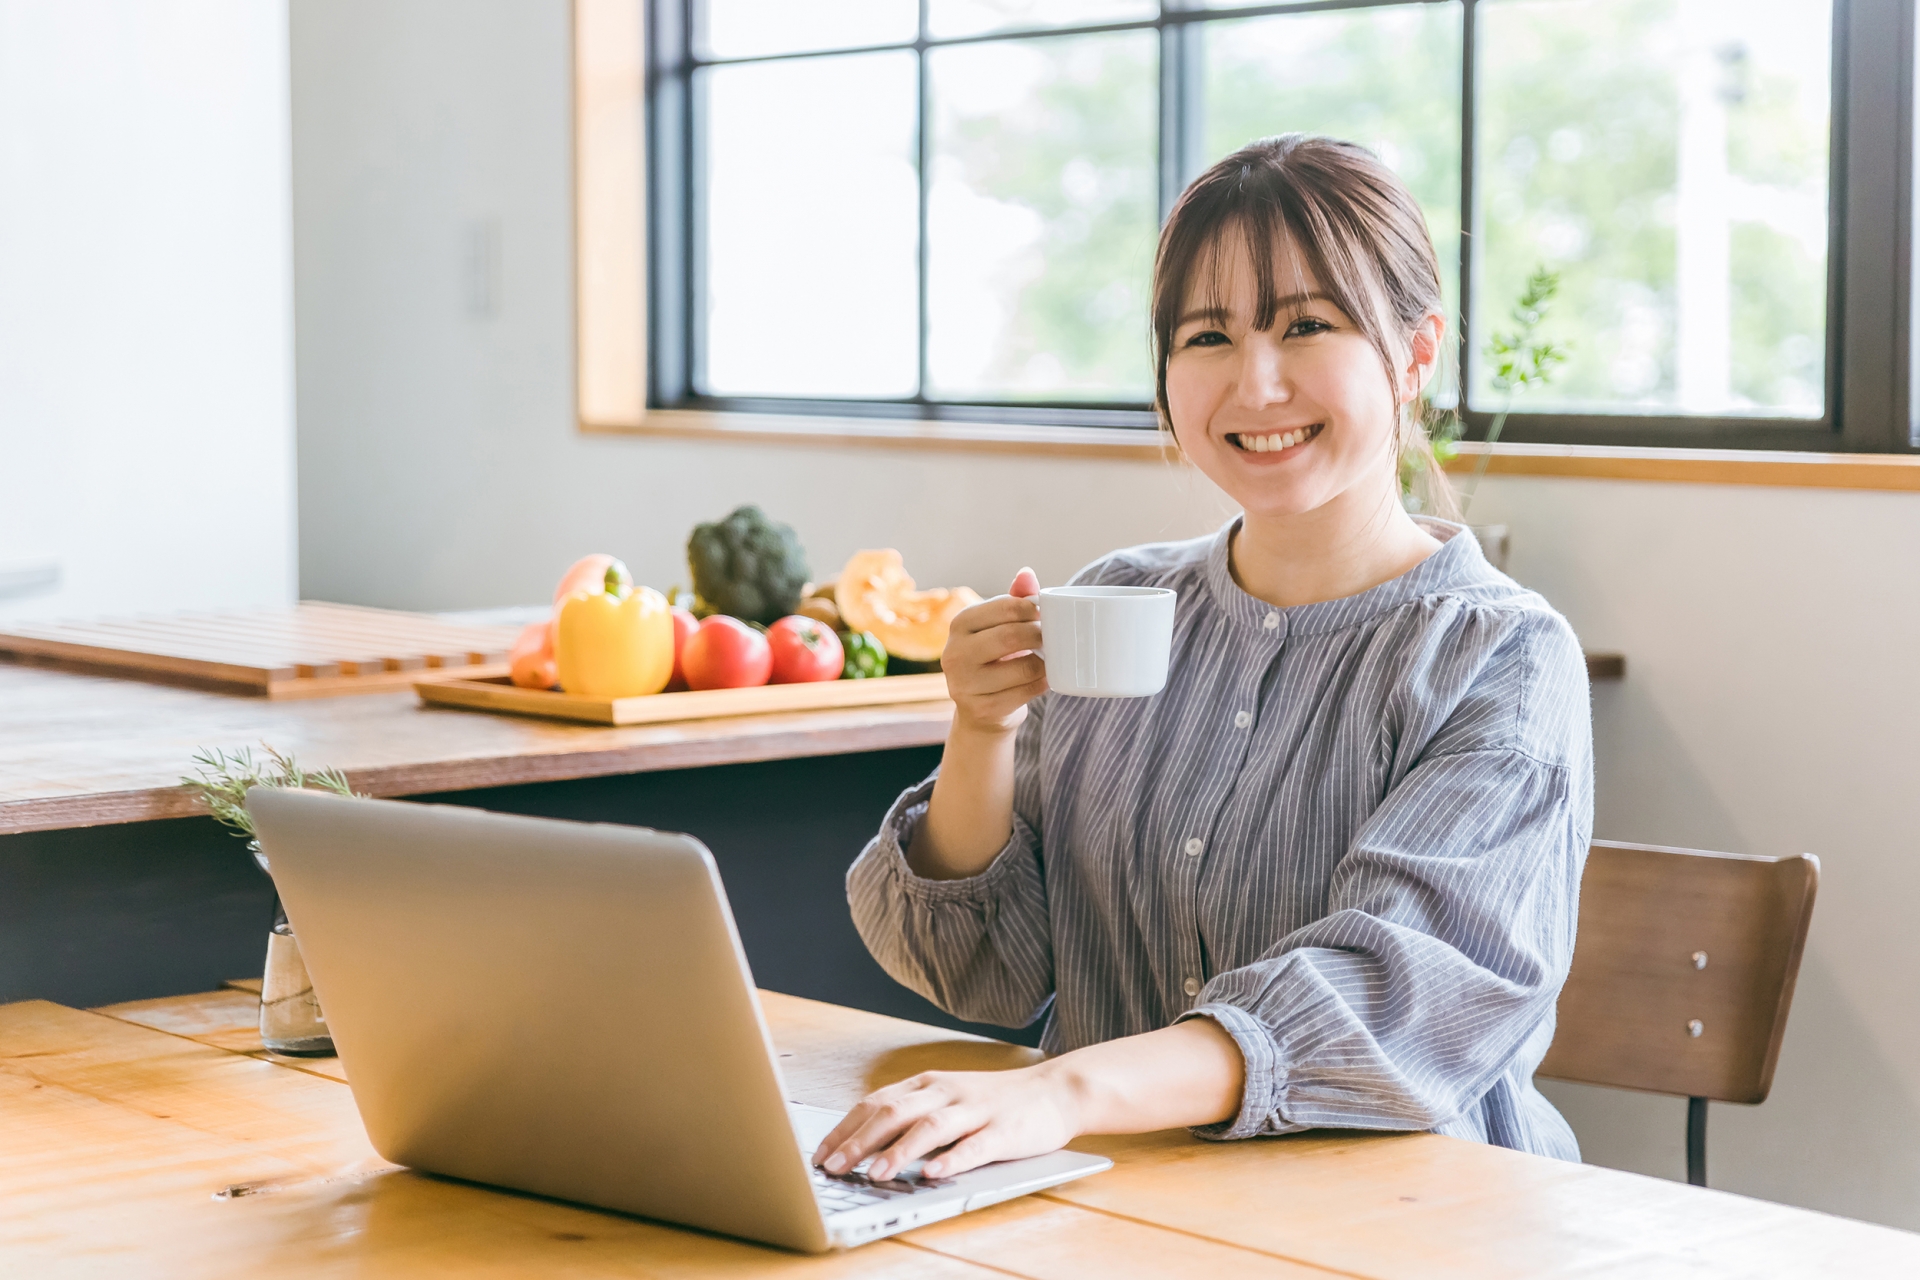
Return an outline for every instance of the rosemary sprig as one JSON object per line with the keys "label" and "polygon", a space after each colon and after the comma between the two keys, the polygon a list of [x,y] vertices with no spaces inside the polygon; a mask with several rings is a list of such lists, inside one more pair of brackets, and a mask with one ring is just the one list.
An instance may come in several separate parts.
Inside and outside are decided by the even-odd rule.
{"label": "rosemary sprig", "polygon": [[198,768],[196,776],[183,776],[181,782],[195,793],[196,802],[221,823],[248,839],[257,838],[252,820],[244,805],[248,789],[257,786],[323,790],[344,796],[355,795],[346,778],[339,770],[305,770],[292,756],[263,741],[264,756],[256,756],[249,746],[230,752],[218,748],[197,750],[191,761]]}

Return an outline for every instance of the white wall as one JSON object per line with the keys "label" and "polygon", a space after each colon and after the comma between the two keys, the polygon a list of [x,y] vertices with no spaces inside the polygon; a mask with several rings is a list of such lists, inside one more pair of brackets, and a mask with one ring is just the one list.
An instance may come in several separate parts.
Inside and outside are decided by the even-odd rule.
{"label": "white wall", "polygon": [[[292,9],[299,350],[302,594],[410,608],[463,608],[544,600],[570,560],[595,549],[622,556],[642,580],[663,587],[687,580],[683,545],[692,526],[751,500],[797,528],[823,576],[861,547],[899,545],[921,580],[998,589],[1027,560],[1055,579],[1117,542],[1210,529],[1224,507],[1182,468],[1037,460],[1010,472],[1001,462],[879,449],[713,445],[581,435],[573,427],[568,38],[565,4],[412,0],[296,0]],[[476,288],[471,247],[477,235],[494,240],[499,278]],[[1057,495],[1074,514],[1038,537],[1030,517],[1039,503]]]}
{"label": "white wall", "polygon": [[[589,549],[620,553],[647,582],[676,579],[688,526],[750,499],[796,524],[821,569],[862,545],[899,545],[922,580],[996,588],[1025,560],[1054,581],[1105,548],[1210,528],[1226,508],[1186,471],[1155,464],[581,437],[571,424],[566,10],[562,0],[293,0],[300,359],[302,588],[307,595],[411,607],[472,607],[543,599],[560,567]],[[1600,836],[1762,853],[1818,852],[1825,877],[1773,1099],[1760,1108],[1714,1107],[1711,1176],[1723,1188],[1920,1228],[1920,931],[1908,923],[1920,900],[1920,574],[1920,496],[1496,478],[1484,485],[1476,517],[1513,524],[1515,576],[1547,593],[1591,646],[1626,652],[1628,679],[1596,690]],[[1552,1085],[1594,1161],[1682,1177],[1682,1102]],[[498,227],[503,274],[493,315],[468,311],[461,245],[474,224]]]}
{"label": "white wall", "polygon": [[56,591],[0,600],[0,619],[272,603],[292,599],[295,579],[288,87],[285,0],[0,0],[0,572],[57,563],[64,581]]}

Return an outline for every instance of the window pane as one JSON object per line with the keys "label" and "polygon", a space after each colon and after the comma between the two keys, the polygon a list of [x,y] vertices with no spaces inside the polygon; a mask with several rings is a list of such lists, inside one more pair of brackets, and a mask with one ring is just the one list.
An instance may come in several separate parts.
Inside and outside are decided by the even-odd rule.
{"label": "window pane", "polygon": [[[1437,250],[1449,314],[1457,313],[1459,252],[1461,12],[1457,3],[1319,12],[1205,23],[1204,152],[1188,177],[1256,138],[1293,131],[1329,135],[1368,146],[1399,174],[1423,208]],[[1434,390],[1442,402],[1456,396],[1449,381]]]}
{"label": "window pane", "polygon": [[1158,0],[929,0],[928,15],[930,33],[937,38],[950,38],[1004,30],[1086,25],[1155,19],[1159,13]]}
{"label": "window pane", "polygon": [[712,67],[700,72],[707,148],[704,254],[707,311],[702,390],[712,394],[880,397],[912,396],[917,386],[917,180],[915,165],[916,66],[910,51]]}
{"label": "window pane", "polygon": [[1148,279],[1157,228],[1156,163],[1157,41],[1152,31],[964,45],[929,54],[934,104],[933,166],[929,208],[930,380],[941,397],[1147,401],[1151,387],[1146,318]]}
{"label": "window pane", "polygon": [[1481,4],[1477,160],[1482,231],[1476,272],[1474,404],[1495,411],[1504,403],[1482,355],[1487,334],[1511,326],[1509,314],[1529,272],[1540,264],[1562,272],[1561,297],[1541,335],[1572,343],[1568,361],[1550,386],[1525,392],[1526,407],[1819,417],[1824,403],[1831,7],[1827,0],[1488,0]]}
{"label": "window pane", "polygon": [[708,57],[739,57],[908,42],[918,35],[917,0],[706,0],[695,5],[695,47]]}

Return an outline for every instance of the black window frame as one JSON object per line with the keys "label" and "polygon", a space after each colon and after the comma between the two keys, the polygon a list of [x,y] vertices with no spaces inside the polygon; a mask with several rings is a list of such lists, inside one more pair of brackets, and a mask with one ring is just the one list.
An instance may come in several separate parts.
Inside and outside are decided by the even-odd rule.
{"label": "black window frame", "polygon": [[[1139,404],[926,398],[927,293],[928,51],[979,43],[1151,29],[1160,40],[1158,199],[1163,220],[1200,145],[1200,36],[1205,22],[1325,10],[1394,7],[1446,0],[1303,0],[1210,10],[1195,0],[1165,0],[1156,19],[998,32],[950,39],[929,38],[926,0],[922,0],[915,40],[756,57],[700,58],[694,47],[694,0],[647,0],[648,404],[650,408],[1053,426],[1156,427],[1155,414]],[[880,50],[911,50],[918,61],[920,392],[903,400],[712,396],[696,391],[704,282],[700,279],[704,141],[694,100],[696,70],[705,66],[784,60]],[[1884,453],[1920,451],[1920,400],[1909,371],[1920,354],[1920,334],[1910,322],[1914,249],[1916,0],[1834,0],[1825,411],[1820,419],[1514,412],[1501,438],[1512,443]],[[1463,25],[1459,368],[1479,335],[1473,328],[1470,233],[1475,224],[1474,115],[1478,0],[1461,0]],[[1462,407],[1467,439],[1484,439],[1492,414]]]}

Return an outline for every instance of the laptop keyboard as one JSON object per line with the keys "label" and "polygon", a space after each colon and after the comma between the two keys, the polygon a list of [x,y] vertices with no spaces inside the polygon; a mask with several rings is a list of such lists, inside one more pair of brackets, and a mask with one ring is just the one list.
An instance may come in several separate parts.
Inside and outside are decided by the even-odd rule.
{"label": "laptop keyboard", "polygon": [[952,1186],[952,1180],[923,1178],[874,1181],[857,1171],[835,1176],[820,1168],[810,1166],[815,1196],[825,1212],[830,1213],[863,1207],[925,1191]]}

